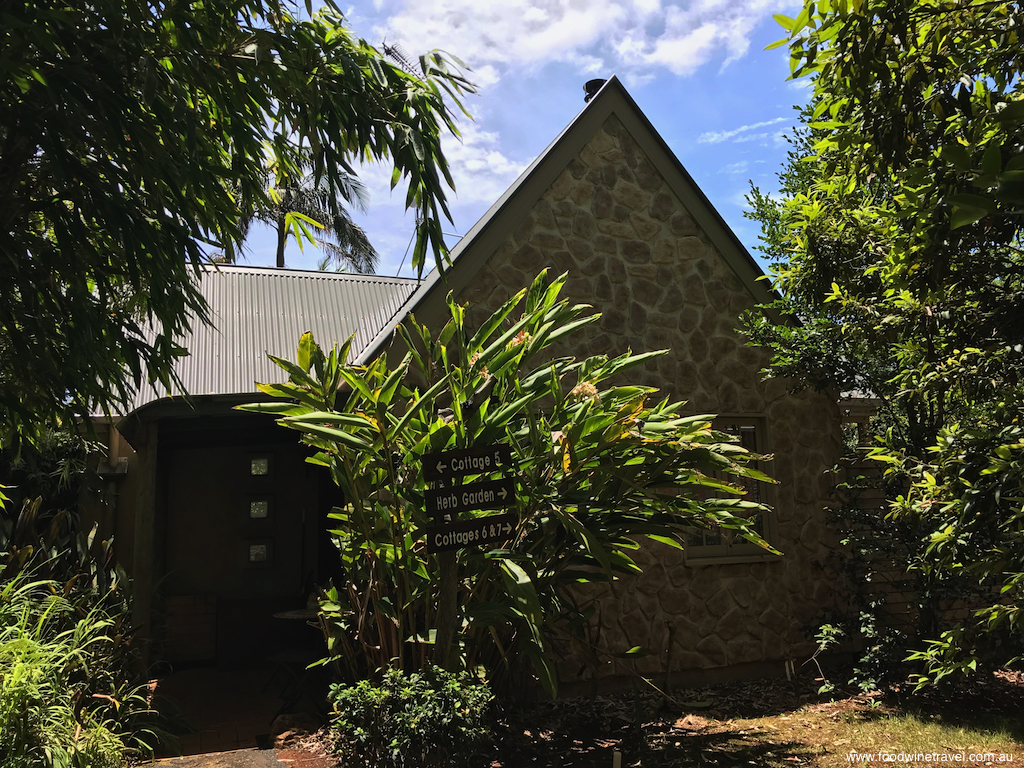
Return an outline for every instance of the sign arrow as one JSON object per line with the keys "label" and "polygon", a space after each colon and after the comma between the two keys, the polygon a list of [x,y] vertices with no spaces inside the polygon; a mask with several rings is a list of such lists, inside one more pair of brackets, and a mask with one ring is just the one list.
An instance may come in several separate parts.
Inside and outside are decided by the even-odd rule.
{"label": "sign arrow", "polygon": [[492,444],[492,445],[425,454],[423,460],[423,472],[425,481],[436,481],[453,479],[473,475],[489,474],[512,468],[512,452],[510,446],[503,444]]}
{"label": "sign arrow", "polygon": [[426,490],[424,494],[426,510],[432,516],[454,515],[460,512],[475,510],[498,509],[506,507],[515,502],[515,482],[511,477],[498,480],[477,482],[455,487]]}
{"label": "sign arrow", "polygon": [[426,528],[428,553],[433,553],[460,549],[470,546],[483,546],[505,542],[513,531],[518,520],[517,515],[512,513],[493,515],[470,520],[430,527]]}

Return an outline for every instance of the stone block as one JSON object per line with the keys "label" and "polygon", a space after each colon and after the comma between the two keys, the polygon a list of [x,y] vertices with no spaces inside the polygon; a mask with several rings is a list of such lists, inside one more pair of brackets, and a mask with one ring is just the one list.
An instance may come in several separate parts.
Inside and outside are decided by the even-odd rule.
{"label": "stone block", "polygon": [[702,602],[706,602],[710,598],[721,588],[721,584],[720,575],[716,567],[703,567],[692,569],[693,577],[691,583],[691,591],[695,598]]}
{"label": "stone block", "polygon": [[568,200],[553,203],[553,210],[556,216],[567,217],[571,217],[575,214],[576,207],[572,202]]}
{"label": "stone block", "polygon": [[593,215],[585,209],[581,208],[577,210],[573,220],[573,233],[580,238],[588,240],[594,237],[596,233],[596,222]]}
{"label": "stone block", "polygon": [[725,581],[719,577],[718,581],[719,587],[714,593],[706,602],[706,609],[709,615],[720,621],[726,614],[736,610],[735,603],[729,591],[725,585]]}
{"label": "stone block", "polygon": [[728,662],[727,650],[725,644],[721,638],[714,634],[709,634],[700,641],[696,647],[696,651],[703,656],[708,662],[710,666],[725,666]]}
{"label": "stone block", "polygon": [[618,258],[610,257],[608,260],[608,273],[612,282],[616,284],[621,284],[626,282],[629,277],[624,263]]}
{"label": "stone block", "polygon": [[607,131],[600,129],[593,136],[588,145],[597,153],[602,153],[618,147],[618,144],[612,136]]}
{"label": "stone block", "polygon": [[700,315],[694,307],[685,305],[677,310],[677,326],[680,331],[688,334],[696,330],[700,319]]}
{"label": "stone block", "polygon": [[576,179],[580,179],[587,173],[588,169],[584,163],[577,158],[575,158],[569,162],[567,169],[572,176]]}
{"label": "stone block", "polygon": [[762,645],[761,650],[762,660],[781,660],[789,657],[787,644],[782,636],[777,632],[767,628],[762,628],[761,633]]}
{"label": "stone block", "polygon": [[[607,258],[602,254],[593,255],[591,250],[591,257],[584,263],[580,267],[580,271],[585,275],[591,276],[599,274],[603,276],[607,269]],[[573,240],[569,245],[571,252],[573,247]]]}
{"label": "stone block", "polygon": [[658,220],[663,222],[667,221],[672,214],[676,209],[676,200],[669,192],[661,191],[654,195],[649,210],[651,216]]}
{"label": "stone block", "polygon": [[662,312],[678,312],[684,305],[684,296],[678,285],[672,284],[665,288],[656,308]]}
{"label": "stone block", "polygon": [[617,284],[613,289],[613,303],[618,307],[625,309],[628,307],[631,300],[631,294],[627,284]]}
{"label": "stone block", "polygon": [[649,206],[651,195],[634,185],[626,182],[621,182],[616,184],[613,190],[613,195],[616,201],[627,208],[633,211],[640,211]]}
{"label": "stone block", "polygon": [[625,332],[626,328],[626,316],[622,311],[615,307],[611,307],[604,311],[600,322],[600,327],[610,333],[617,334],[621,334]]}
{"label": "stone block", "polygon": [[[699,331],[688,335],[684,347],[688,352],[688,357],[695,363],[701,364],[707,359],[709,348],[707,341]],[[717,381],[714,386],[708,390],[714,392],[717,388]],[[702,384],[707,388],[707,382],[702,380]]]}
{"label": "stone block", "polygon": [[552,184],[549,190],[551,197],[556,200],[563,200],[568,196],[576,182],[576,178],[567,167],[556,179]]}
{"label": "stone block", "polygon": [[527,242],[533,234],[535,227],[535,219],[532,213],[528,212],[516,226],[513,232],[513,236],[516,242],[520,244]]}
{"label": "stone block", "polygon": [[682,212],[678,212],[672,216],[669,222],[672,232],[678,236],[685,237],[696,235],[699,230],[693,220],[687,213]]}
{"label": "stone block", "polygon": [[515,267],[528,275],[536,275],[546,264],[547,260],[544,256],[537,248],[530,244],[526,243],[517,249],[512,255],[509,262]]}
{"label": "stone block", "polygon": [[738,390],[735,383],[727,380],[720,385],[717,391],[718,401],[719,401],[718,410],[727,413],[734,413],[740,410],[740,403]]}
{"label": "stone block", "polygon": [[758,413],[764,410],[765,404],[764,399],[755,387],[744,387],[739,389],[740,405],[740,411],[747,413]]}
{"label": "stone block", "polygon": [[590,278],[578,276],[576,277],[569,277],[564,284],[564,295],[569,298],[581,303],[585,303],[591,301],[594,294],[594,287]]}
{"label": "stone block", "polygon": [[612,236],[621,240],[632,240],[637,237],[635,230],[628,221],[617,222],[611,219],[604,218],[597,221],[597,228],[601,233]]}
{"label": "stone block", "polygon": [[650,241],[657,235],[661,233],[662,228],[659,223],[639,213],[632,213],[629,217],[630,221],[642,239]]}
{"label": "stone block", "polygon": [[706,249],[705,245],[698,237],[692,236],[688,236],[677,239],[677,250],[679,255],[679,259],[686,262],[695,261],[701,258],[705,255]]}
{"label": "stone block", "polygon": [[530,284],[525,274],[510,263],[507,263],[500,266],[496,271],[497,277],[501,284],[511,289],[517,290]]}
{"label": "stone block", "polygon": [[529,240],[531,244],[546,250],[551,250],[560,249],[565,247],[565,240],[559,235],[539,230],[535,230]]}
{"label": "stone block", "polygon": [[660,285],[650,280],[642,278],[633,279],[633,295],[644,306],[653,308],[658,304],[664,292],[664,288]]}
{"label": "stone block", "polygon": [[754,662],[762,660],[762,641],[760,637],[748,632],[741,632],[733,636],[725,637],[728,664],[736,664]]}
{"label": "stone block", "polygon": [[723,283],[719,280],[710,280],[705,285],[705,290],[711,305],[721,312],[729,312],[729,307],[730,293]]}
{"label": "stone block", "polygon": [[596,251],[607,253],[617,253],[618,241],[614,238],[608,235],[602,234],[598,234],[593,239],[593,246]]}
{"label": "stone block", "polygon": [[[712,393],[716,392],[723,380],[723,376],[716,368],[713,362],[709,360],[705,360],[698,368],[700,381],[702,386],[707,392]],[[691,345],[697,338],[701,338],[697,334],[691,335]]]}
{"label": "stone block", "polygon": [[626,260],[634,264],[640,264],[649,263],[651,256],[651,249],[648,243],[638,240],[626,240],[620,244],[622,254]]}
{"label": "stone block", "polygon": [[664,567],[660,562],[646,568],[638,580],[637,590],[647,596],[657,596],[662,589],[669,585],[668,577]]}
{"label": "stone block", "polygon": [[731,355],[736,349],[738,345],[734,339],[728,336],[717,336],[712,339],[710,343],[712,359],[716,361],[722,360]]}
{"label": "stone block", "polygon": [[585,240],[578,238],[572,238],[567,241],[566,246],[577,262],[578,263],[583,263],[591,260],[594,254],[593,247]]}
{"label": "stone block", "polygon": [[598,153],[588,144],[580,152],[578,157],[584,164],[593,169],[600,169],[604,166],[604,162]]}
{"label": "stone block", "polygon": [[[681,397],[685,399],[690,400],[699,388],[699,377],[697,367],[691,360],[679,360],[678,365],[675,386]],[[685,350],[685,344],[681,349]]]}
{"label": "stone block", "polygon": [[[641,304],[635,301],[630,302],[628,321],[629,327],[638,334],[642,334],[645,330],[647,326],[647,312]],[[634,349],[642,349],[642,347],[634,347]]]}
{"label": "stone block", "polygon": [[637,184],[643,189],[652,192],[656,191],[663,185],[663,180],[660,174],[651,162],[646,158],[642,158],[638,160],[634,173],[635,173]]}
{"label": "stone block", "polygon": [[640,157],[643,157],[643,153],[639,149],[632,137],[627,131],[621,131],[619,135],[619,146],[625,156],[626,164],[631,168],[635,168]]}
{"label": "stone block", "polygon": [[676,262],[676,246],[675,241],[671,238],[666,237],[655,241],[652,251],[652,258],[655,263],[662,264],[670,264]]}
{"label": "stone block", "polygon": [[561,215],[556,215],[555,219],[557,231],[560,236],[567,239],[572,236],[572,219],[573,218]]}
{"label": "stone block", "polygon": [[574,187],[570,194],[570,198],[577,206],[585,206],[593,196],[594,190],[594,185],[586,181],[580,181]]}
{"label": "stone block", "polygon": [[731,322],[731,319],[723,317],[711,307],[705,307],[701,313],[701,320],[699,325],[699,329],[709,340],[715,337],[723,335],[725,330],[722,326],[722,324]]}
{"label": "stone block", "polygon": [[697,272],[705,282],[709,281],[713,275],[713,264],[706,258],[696,260],[694,267]]}
{"label": "stone block", "polygon": [[702,306],[706,304],[706,299],[704,289],[704,280],[697,274],[690,273],[683,282],[682,287],[684,302],[689,305],[697,305]]}
{"label": "stone block", "polygon": [[602,301],[606,301],[612,299],[612,286],[609,278],[607,274],[600,274],[596,276],[594,287],[596,298]]}
{"label": "stone block", "polygon": [[607,188],[601,187],[596,187],[591,200],[591,211],[596,218],[602,219],[611,217],[614,206],[614,199],[611,193]]}

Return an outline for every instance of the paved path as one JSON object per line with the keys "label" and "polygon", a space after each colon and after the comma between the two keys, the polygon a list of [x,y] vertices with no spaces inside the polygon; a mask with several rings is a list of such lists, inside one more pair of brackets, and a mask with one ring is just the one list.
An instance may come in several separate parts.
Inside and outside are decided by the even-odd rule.
{"label": "paved path", "polygon": [[333,760],[294,750],[280,750],[240,749],[231,751],[160,759],[155,762],[163,768],[332,768],[335,764]]}
{"label": "paved path", "polygon": [[241,749],[232,751],[159,759],[156,764],[170,768],[285,768],[288,764],[278,761],[276,750]]}

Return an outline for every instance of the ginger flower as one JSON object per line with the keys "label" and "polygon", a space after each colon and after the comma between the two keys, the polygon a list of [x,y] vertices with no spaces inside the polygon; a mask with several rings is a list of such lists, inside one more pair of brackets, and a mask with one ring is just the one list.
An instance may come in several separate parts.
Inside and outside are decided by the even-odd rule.
{"label": "ginger flower", "polygon": [[[478,360],[480,356],[479,352],[472,354],[470,361],[470,369],[474,366]],[[479,371],[479,373],[482,377],[486,379],[490,377],[489,373],[486,366],[482,366]]]}
{"label": "ginger flower", "polygon": [[595,385],[589,382],[580,382],[570,391],[570,397],[581,401],[586,399],[595,400],[599,399],[599,392]]}
{"label": "ginger flower", "polygon": [[527,343],[532,339],[532,335],[524,329],[519,332],[510,342],[510,346],[518,346]]}

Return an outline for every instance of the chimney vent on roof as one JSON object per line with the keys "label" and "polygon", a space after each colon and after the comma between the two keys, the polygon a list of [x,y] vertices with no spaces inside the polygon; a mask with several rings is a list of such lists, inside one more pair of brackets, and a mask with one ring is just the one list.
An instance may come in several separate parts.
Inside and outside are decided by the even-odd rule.
{"label": "chimney vent on roof", "polygon": [[607,81],[604,79],[593,79],[586,82],[584,86],[585,96],[585,102],[589,102],[593,97]]}

